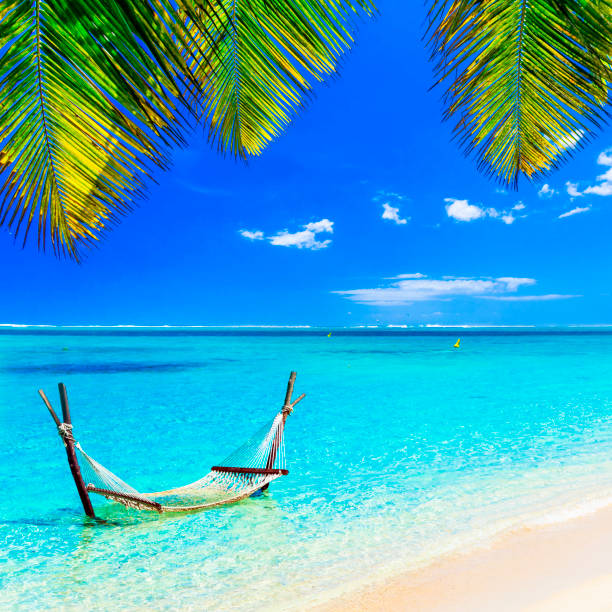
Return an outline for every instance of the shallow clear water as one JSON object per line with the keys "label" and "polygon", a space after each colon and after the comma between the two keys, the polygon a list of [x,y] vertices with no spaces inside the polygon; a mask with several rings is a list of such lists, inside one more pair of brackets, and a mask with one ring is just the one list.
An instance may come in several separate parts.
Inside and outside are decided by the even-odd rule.
{"label": "shallow clear water", "polygon": [[[520,524],[558,519],[603,504],[612,494],[612,334],[601,333],[462,332],[462,349],[452,350],[456,336],[450,333],[356,332],[256,332],[24,330],[0,332],[0,607],[86,609],[124,608],[269,609],[304,607],[338,589],[401,568],[416,567],[441,554],[467,547]],[[84,519],[55,428],[36,392],[41,386],[59,410],[56,382],[67,383],[76,436],[88,453],[140,490],[167,488],[195,480],[274,415],[282,402],[289,370],[298,370],[296,392],[309,394],[288,420],[285,435],[289,475],[274,482],[265,495],[230,506],[187,515],[161,515],[129,511],[95,498],[96,510],[107,522],[98,525]]]}

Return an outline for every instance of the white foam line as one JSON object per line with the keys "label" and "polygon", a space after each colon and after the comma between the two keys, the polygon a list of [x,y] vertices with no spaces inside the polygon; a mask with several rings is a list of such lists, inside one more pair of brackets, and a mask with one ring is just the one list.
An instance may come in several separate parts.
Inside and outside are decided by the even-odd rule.
{"label": "white foam line", "polygon": [[0,323],[0,327],[21,328],[27,328],[31,327],[42,328],[53,328],[59,326],[48,324],[27,324],[7,323]]}
{"label": "white foam line", "polygon": [[537,527],[562,523],[574,519],[593,514],[607,507],[612,506],[612,493],[608,495],[590,500],[569,504],[564,507],[553,510],[539,517],[526,521],[526,525],[530,527]]}

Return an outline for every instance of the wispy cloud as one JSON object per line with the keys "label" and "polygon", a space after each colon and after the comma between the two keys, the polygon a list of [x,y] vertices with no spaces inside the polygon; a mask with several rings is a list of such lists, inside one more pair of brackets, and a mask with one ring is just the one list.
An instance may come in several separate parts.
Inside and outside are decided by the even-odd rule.
{"label": "wispy cloud", "polygon": [[538,192],[538,196],[542,198],[549,198],[555,195],[556,195],[557,191],[548,184],[546,182]]}
{"label": "wispy cloud", "polygon": [[308,223],[302,226],[302,230],[294,232],[290,232],[286,229],[269,236],[265,236],[263,231],[259,230],[252,231],[244,229],[238,230],[241,236],[252,241],[259,240],[265,240],[269,241],[271,245],[277,246],[294,247],[301,249],[319,250],[328,247],[333,242],[329,239],[325,240],[318,240],[317,236],[322,233],[333,233],[333,227],[334,223],[325,217],[319,221]]}
{"label": "wispy cloud", "polygon": [[565,185],[566,185],[566,189],[568,194],[571,198],[580,197],[582,196],[582,194],[578,189],[578,183],[567,181]]}
{"label": "wispy cloud", "polygon": [[426,275],[425,275],[421,273],[409,273],[405,274],[402,274],[392,277],[387,278],[386,280],[390,280],[411,279],[417,279],[426,278]]}
{"label": "wispy cloud", "polygon": [[462,297],[496,299],[511,297],[520,297],[522,301],[532,301],[556,299],[565,299],[560,296],[552,299],[551,294],[544,296],[513,296],[520,289],[536,285],[536,280],[531,278],[515,277],[462,277],[446,276],[439,278],[429,278],[421,274],[403,274],[386,280],[394,281],[381,287],[336,291],[332,292],[351,300],[363,304],[383,306],[396,306],[416,302],[449,300]]}
{"label": "wispy cloud", "polygon": [[398,202],[406,201],[408,198],[402,194],[396,192],[383,190],[378,190],[372,198],[372,202],[378,203],[379,202],[391,202],[395,204]]}
{"label": "wispy cloud", "polygon": [[445,198],[446,205],[445,209],[448,217],[452,218],[460,222],[469,222],[487,217],[499,220],[508,225],[512,224],[517,219],[512,212],[514,210],[521,210],[526,207],[520,202],[510,210],[505,210],[501,211],[491,207],[486,208],[476,205],[470,204],[467,199]]}
{"label": "wispy cloud", "polygon": [[244,229],[240,229],[242,230],[239,230],[240,235],[247,239],[252,240],[262,240],[264,239],[264,235],[262,231],[256,230],[258,231],[252,231]]}
{"label": "wispy cloud", "polygon": [[591,208],[590,206],[588,207],[577,207],[571,210],[559,215],[558,218],[560,219],[568,217],[589,211]]}
{"label": "wispy cloud", "polygon": [[513,302],[522,302],[547,301],[569,299],[583,297],[580,295],[548,294],[544,294],[542,295],[509,296],[478,296],[482,299]]}
{"label": "wispy cloud", "polygon": [[389,203],[383,203],[383,211],[382,218],[388,220],[392,221],[399,225],[407,224],[408,219],[399,217],[399,208],[391,206]]}

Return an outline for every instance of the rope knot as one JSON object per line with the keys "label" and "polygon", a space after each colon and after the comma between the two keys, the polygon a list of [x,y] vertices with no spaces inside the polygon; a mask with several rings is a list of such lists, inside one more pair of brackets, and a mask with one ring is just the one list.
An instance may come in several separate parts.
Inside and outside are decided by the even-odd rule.
{"label": "rope knot", "polygon": [[72,424],[66,423],[61,423],[58,427],[58,433],[64,442],[70,441],[74,443],[74,438],[72,432],[73,427]]}

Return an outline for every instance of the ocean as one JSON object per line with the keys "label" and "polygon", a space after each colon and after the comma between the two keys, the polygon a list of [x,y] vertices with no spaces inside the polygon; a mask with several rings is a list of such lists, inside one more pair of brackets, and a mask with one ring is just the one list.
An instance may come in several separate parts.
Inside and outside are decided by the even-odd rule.
{"label": "ocean", "polygon": [[[304,609],[360,584],[431,563],[442,556],[486,544],[499,534],[521,527],[566,520],[612,502],[612,332],[600,329],[333,330],[289,329],[2,328],[0,340],[0,609],[107,609],[276,610]],[[236,504],[195,513],[167,515],[129,510],[93,496],[100,523],[84,517],[57,431],[36,391],[43,388],[58,412],[57,382],[66,383],[76,438],[89,454],[139,490],[161,490],[195,481],[274,416],[282,404],[290,370],[298,371],[295,394],[308,394],[287,420],[285,438],[288,475],[274,481],[264,494]]]}

